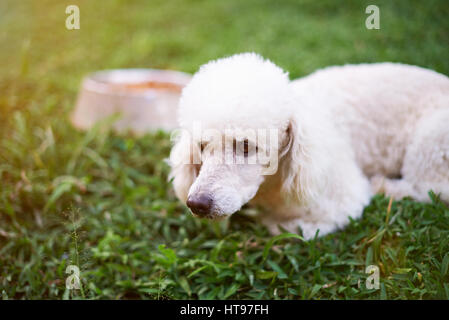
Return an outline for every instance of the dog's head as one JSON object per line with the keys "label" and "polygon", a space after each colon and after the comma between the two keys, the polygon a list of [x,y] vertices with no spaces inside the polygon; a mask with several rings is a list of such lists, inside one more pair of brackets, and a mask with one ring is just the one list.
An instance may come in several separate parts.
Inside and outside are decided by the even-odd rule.
{"label": "dog's head", "polygon": [[291,119],[294,102],[292,96],[288,74],[272,63],[255,54],[246,53],[211,62],[201,67],[183,91],[179,107],[179,123],[181,128],[176,135],[176,142],[170,155],[171,173],[176,194],[191,210],[197,217],[218,218],[231,215],[254,197],[267,175],[277,174],[279,162],[291,149],[295,126]]}

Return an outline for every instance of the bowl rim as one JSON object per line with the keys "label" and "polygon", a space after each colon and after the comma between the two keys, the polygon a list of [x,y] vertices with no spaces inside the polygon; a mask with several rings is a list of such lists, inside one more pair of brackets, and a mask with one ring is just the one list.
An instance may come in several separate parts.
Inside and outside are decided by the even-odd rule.
{"label": "bowl rim", "polygon": [[[151,81],[174,84],[183,87],[191,80],[192,75],[180,71],[145,68],[126,68],[124,69],[107,69],[93,72],[88,74],[82,81],[82,90],[103,94],[142,96],[143,95],[151,95],[163,92],[162,90],[154,88],[148,88],[140,90],[132,90],[125,88],[120,88],[117,84],[127,83],[132,84],[136,84],[143,83],[147,81]],[[127,77],[134,80],[129,81],[121,80],[122,75],[124,80]],[[168,91],[172,94],[174,92]]]}

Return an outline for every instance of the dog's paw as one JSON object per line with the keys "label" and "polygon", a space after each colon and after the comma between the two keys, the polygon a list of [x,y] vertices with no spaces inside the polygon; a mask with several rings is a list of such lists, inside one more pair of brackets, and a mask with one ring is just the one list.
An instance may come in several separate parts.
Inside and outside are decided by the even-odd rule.
{"label": "dog's paw", "polygon": [[300,220],[297,221],[297,222],[302,231],[303,237],[306,240],[310,240],[316,237],[321,237],[326,235],[336,230],[336,229],[335,225],[327,223],[313,222],[307,222]]}
{"label": "dog's paw", "polygon": [[302,235],[305,240],[309,240],[314,239],[316,235],[320,237],[332,232],[336,229],[335,225],[327,223],[317,222],[307,222],[300,219],[293,219],[281,222],[277,220],[266,219],[262,221],[272,235],[278,235],[283,232],[283,229],[289,232],[299,234],[302,230]]}
{"label": "dog's paw", "polygon": [[374,194],[383,193],[385,193],[385,181],[387,179],[383,176],[379,175],[374,175],[370,180],[371,189]]}

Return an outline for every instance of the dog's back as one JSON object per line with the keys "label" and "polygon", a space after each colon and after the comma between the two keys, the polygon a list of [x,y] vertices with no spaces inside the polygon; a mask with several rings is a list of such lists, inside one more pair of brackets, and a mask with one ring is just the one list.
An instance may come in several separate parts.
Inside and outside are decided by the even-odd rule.
{"label": "dog's back", "polygon": [[300,96],[299,100],[318,108],[328,111],[335,125],[350,136],[357,159],[366,174],[370,175],[381,174],[389,176],[399,175],[406,147],[412,138],[418,124],[421,119],[442,109],[449,110],[449,78],[434,71],[414,66],[394,63],[377,63],[375,64],[366,64],[329,67],[315,72],[310,75],[292,82],[293,86]]}

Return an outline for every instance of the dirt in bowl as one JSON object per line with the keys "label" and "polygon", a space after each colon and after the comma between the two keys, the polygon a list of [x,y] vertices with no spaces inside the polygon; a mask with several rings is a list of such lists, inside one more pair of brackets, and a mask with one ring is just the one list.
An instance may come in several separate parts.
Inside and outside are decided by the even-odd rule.
{"label": "dirt in bowl", "polygon": [[179,93],[181,92],[183,87],[177,84],[168,82],[152,81],[144,81],[146,82],[130,83],[124,83],[116,84],[113,86],[134,90],[164,90]]}

